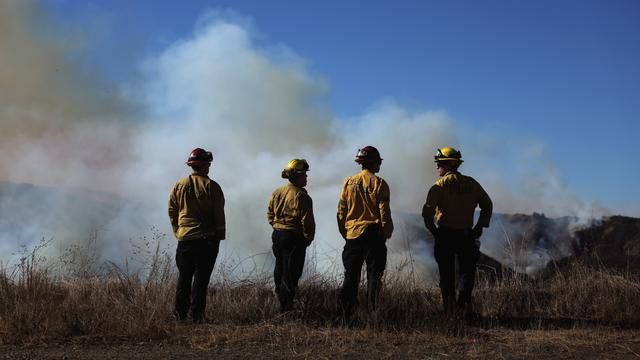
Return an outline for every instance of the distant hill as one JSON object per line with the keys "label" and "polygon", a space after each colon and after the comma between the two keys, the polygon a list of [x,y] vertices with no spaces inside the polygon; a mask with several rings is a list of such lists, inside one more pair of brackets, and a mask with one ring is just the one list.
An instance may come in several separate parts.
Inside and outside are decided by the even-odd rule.
{"label": "distant hill", "polygon": [[141,215],[142,204],[113,194],[79,189],[46,187],[0,181],[0,261],[7,258],[21,246],[31,247],[40,240],[53,238],[56,240],[53,244],[63,250],[66,245],[85,242],[93,236],[99,236],[98,251],[106,257],[119,253],[119,249],[131,238],[136,235],[130,229],[148,229],[150,226]]}
{"label": "distant hill", "polygon": [[[533,275],[563,267],[578,259],[591,266],[608,268],[640,275],[640,219],[621,216],[614,216],[596,220],[585,221],[574,217],[549,218],[542,214],[534,213],[530,215],[520,214],[494,214],[491,221],[491,227],[483,232],[479,269],[493,279],[518,272]],[[29,245],[41,239],[56,236],[57,243],[62,246],[87,239],[92,231],[98,232],[101,239],[98,251],[106,258],[122,258],[123,250],[130,238],[154,225],[147,222],[149,208],[140,203],[112,194],[85,190],[45,187],[0,181],[0,261],[20,245]],[[425,228],[421,216],[413,213],[394,212],[395,231],[393,241],[389,242],[390,249],[401,251],[410,251],[419,256],[423,262],[429,263],[429,271],[436,271],[432,252],[434,240]]]}
{"label": "distant hill", "polygon": [[[394,222],[396,225],[396,235],[400,238],[395,244],[392,242],[388,244],[391,247],[403,247],[411,249],[427,249],[429,256],[433,256],[431,252],[435,241],[432,235],[428,232],[423,223],[423,219],[420,215],[403,212],[394,213]],[[499,280],[506,276],[520,276],[510,267],[505,265],[499,260],[486,253],[486,250],[481,248],[481,254],[478,263],[478,270],[491,280]]]}
{"label": "distant hill", "polygon": [[[534,273],[542,271],[547,272],[564,267],[577,260],[581,261],[591,267],[608,269],[631,274],[640,274],[640,219],[622,216],[614,216],[586,221],[574,217],[548,218],[541,214],[528,215],[518,214],[512,215],[496,214],[492,222],[504,224],[504,230],[513,242],[514,252],[527,254],[528,259],[537,253],[543,253],[546,265],[537,269]],[[492,233],[497,230],[493,228]]]}
{"label": "distant hill", "polygon": [[575,261],[579,261],[591,267],[601,269],[607,269],[626,274],[640,275],[640,219],[622,216],[610,216],[593,225],[576,231],[573,254],[555,263],[549,265],[548,272],[563,268]]}
{"label": "distant hill", "polygon": [[[493,214],[491,227],[485,230],[481,239],[483,255],[478,267],[501,274],[515,270],[530,275],[539,275],[548,271],[552,268],[563,267],[573,261],[580,259],[591,266],[612,269],[636,274],[640,274],[640,219],[621,216],[614,216],[596,220],[585,221],[574,217],[549,218],[542,214],[535,213],[530,215],[522,214]],[[419,215],[403,213],[398,215],[404,237],[410,245],[418,241],[425,241],[428,247],[433,247],[433,238],[426,230]]]}

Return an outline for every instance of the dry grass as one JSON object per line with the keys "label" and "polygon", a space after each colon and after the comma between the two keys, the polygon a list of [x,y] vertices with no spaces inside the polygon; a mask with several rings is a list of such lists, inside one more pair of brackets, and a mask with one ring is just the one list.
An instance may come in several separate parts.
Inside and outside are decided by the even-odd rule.
{"label": "dry grass", "polygon": [[588,268],[579,264],[548,279],[528,280],[509,278],[494,284],[480,277],[475,290],[475,307],[483,316],[482,320],[467,325],[444,318],[441,314],[439,289],[424,284],[413,276],[390,274],[386,276],[385,286],[377,311],[370,313],[361,308],[356,314],[354,327],[346,328],[335,324],[336,304],[339,279],[314,276],[302,281],[296,301],[296,312],[283,316],[277,312],[277,301],[272,290],[271,278],[267,276],[241,281],[222,280],[214,282],[210,290],[206,315],[212,322],[206,326],[176,323],[171,316],[176,275],[172,258],[157,248],[149,253],[147,263],[137,272],[108,263],[97,267],[94,255],[73,248],[55,263],[39,256],[40,246],[21,259],[19,266],[0,269],[0,344],[48,343],[70,338],[113,339],[125,338],[140,341],[168,341],[198,348],[209,348],[224,344],[250,344],[286,342],[296,348],[307,346],[336,347],[361,341],[375,347],[379,343],[388,346],[391,340],[410,347],[413,338],[423,341],[464,341],[465,336],[489,336],[494,329],[517,329],[531,331],[549,328],[588,328],[604,325],[638,329],[640,322],[640,284],[634,279]]}
{"label": "dry grass", "polygon": [[640,302],[636,300],[640,294],[640,282],[636,279],[620,275],[603,269],[597,270],[580,263],[574,263],[570,267],[547,278],[528,281],[520,280],[508,281],[491,286],[480,284],[475,293],[478,307],[483,314],[503,319],[530,318],[534,320],[570,320],[592,324],[614,324],[622,326],[635,327],[640,326]]}

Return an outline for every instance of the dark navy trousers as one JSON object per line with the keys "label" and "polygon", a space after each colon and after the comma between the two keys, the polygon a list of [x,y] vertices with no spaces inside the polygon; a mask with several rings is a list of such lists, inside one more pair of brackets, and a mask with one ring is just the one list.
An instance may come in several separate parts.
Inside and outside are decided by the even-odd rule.
{"label": "dark navy trousers", "polygon": [[214,240],[201,239],[197,240],[189,240],[179,241],[176,250],[176,262],[179,272],[176,290],[175,305],[174,313],[180,319],[186,319],[190,310],[193,321],[199,321],[204,319],[204,315],[206,304],[207,291],[210,279],[219,250],[220,240]]}
{"label": "dark navy trousers", "polygon": [[[475,280],[476,270],[476,265],[480,254],[479,249],[472,234],[471,228],[462,230],[443,227],[439,227],[434,246],[434,255],[438,265],[440,279],[439,283],[442,295],[444,310],[450,313],[456,310],[465,310],[470,308]],[[458,259],[458,273],[456,277],[456,255]]]}
{"label": "dark navy trousers", "polygon": [[276,259],[274,270],[274,274],[275,290],[280,303],[280,308],[282,312],[293,310],[293,302],[298,283],[303,271],[306,253],[306,244],[303,235],[291,231],[281,230],[274,230],[272,234],[272,249]]}
{"label": "dark navy trousers", "polygon": [[346,239],[342,254],[342,258],[345,271],[344,280],[339,299],[339,306],[343,316],[348,319],[352,314],[357,302],[358,289],[360,281],[362,266],[366,261],[367,277],[367,304],[371,309],[375,308],[377,298],[382,286],[382,278],[386,266],[387,256],[386,240],[378,226],[373,225],[368,227],[362,235],[355,239]]}

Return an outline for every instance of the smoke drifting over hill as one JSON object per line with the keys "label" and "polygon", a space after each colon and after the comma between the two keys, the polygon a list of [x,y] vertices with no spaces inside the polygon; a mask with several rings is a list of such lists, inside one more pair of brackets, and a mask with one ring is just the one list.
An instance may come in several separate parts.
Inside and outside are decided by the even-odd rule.
{"label": "smoke drifting over hill", "polygon": [[0,120],[2,124],[0,162],[0,179],[50,185],[87,186],[113,189],[118,177],[112,168],[128,157],[128,144],[133,128],[128,119],[134,115],[129,105],[103,89],[99,75],[88,71],[80,64],[79,45],[80,40],[68,34],[59,34],[46,20],[46,16],[33,7],[33,1],[2,1],[0,6]]}
{"label": "smoke drifting over hill", "polygon": [[[169,234],[165,243],[173,244],[166,212],[167,194],[175,181],[189,172],[184,162],[191,148],[203,147],[215,153],[211,176],[221,184],[227,198],[228,239],[222,249],[228,254],[246,255],[268,252],[270,233],[264,211],[271,191],[282,183],[279,171],[294,157],[306,158],[311,164],[308,190],[313,198],[318,230],[314,252],[320,266],[330,266],[338,261],[342,241],[335,225],[335,210],[343,179],[359,170],[353,159],[358,148],[371,144],[379,148],[384,159],[381,174],[391,186],[393,211],[419,213],[429,185],[437,179],[431,160],[436,148],[448,145],[460,147],[467,161],[461,170],[477,178],[493,198],[497,212],[544,212],[552,216],[599,217],[604,210],[581,202],[563,186],[562,177],[545,156],[544,148],[535,142],[525,147],[520,140],[510,144],[490,136],[477,137],[474,129],[451,118],[445,111],[414,111],[391,100],[381,101],[359,115],[348,119],[336,117],[326,99],[328,81],[310,70],[304,58],[282,45],[267,47],[255,45],[251,22],[229,13],[211,12],[201,18],[193,33],[140,62],[139,78],[120,85],[114,93],[98,74],[88,73],[77,63],[81,49],[67,36],[56,32],[31,2],[3,1],[0,5],[0,75],[0,180],[22,183],[99,191],[99,197],[112,195],[137,205],[117,206],[118,211],[104,211],[69,198],[47,199],[47,191],[24,188],[17,205],[5,191],[0,198],[1,219],[6,222],[5,212],[29,214],[13,221],[28,225],[4,224],[0,236],[0,246],[6,250],[20,242],[35,242],[40,238],[26,239],[23,229],[29,227],[29,236],[51,237],[64,244],[86,238],[89,227],[101,229],[97,241],[106,243],[104,256],[119,261],[129,253],[128,241],[146,235],[152,225]],[[400,230],[390,242],[392,248],[401,249],[403,234]],[[501,164],[527,163],[510,174]],[[486,244],[499,246],[504,239],[485,239]]]}

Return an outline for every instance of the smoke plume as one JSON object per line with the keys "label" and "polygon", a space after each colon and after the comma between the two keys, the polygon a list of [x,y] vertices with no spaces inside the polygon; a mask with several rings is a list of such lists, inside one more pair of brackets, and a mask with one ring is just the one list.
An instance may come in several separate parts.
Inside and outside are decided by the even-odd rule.
{"label": "smoke plume", "polygon": [[[167,235],[162,243],[170,247],[174,242],[166,212],[168,194],[174,182],[190,173],[184,162],[193,147],[202,147],[214,153],[211,175],[225,191],[228,235],[220,256],[237,259],[270,252],[270,229],[266,221],[266,205],[272,191],[283,183],[279,173],[291,158],[307,158],[311,167],[308,189],[312,197],[318,230],[312,252],[316,267],[323,269],[339,268],[342,242],[335,223],[337,201],[344,178],[360,170],[353,160],[358,147],[376,145],[384,159],[380,175],[390,184],[392,213],[420,213],[429,186],[437,179],[432,158],[436,148],[444,146],[460,147],[466,160],[463,170],[478,179],[493,198],[497,212],[545,211],[550,215],[584,215],[586,206],[567,190],[541,145],[522,148],[521,143],[506,144],[493,135],[481,136],[468,124],[457,122],[443,110],[410,110],[391,99],[381,100],[353,118],[337,118],[327,99],[329,80],[311,71],[305,59],[284,45],[258,46],[255,41],[255,28],[248,19],[226,12],[210,12],[201,18],[192,33],[139,62],[139,77],[113,88],[97,74],[83,72],[71,55],[81,52],[71,38],[48,30],[31,2],[5,1],[0,4],[0,120],[4,128],[0,136],[0,181],[51,186],[0,191],[1,228],[0,245],[4,249],[44,237],[51,237],[63,245],[85,238],[92,228],[100,230],[97,239],[103,258],[119,261],[130,255],[130,243],[148,235],[152,226]],[[395,217],[398,230],[388,244],[396,253],[419,252],[423,263],[432,261],[423,246],[407,246],[402,216]],[[489,239],[484,246],[499,246],[501,239]],[[25,214],[7,218],[6,213]]]}

